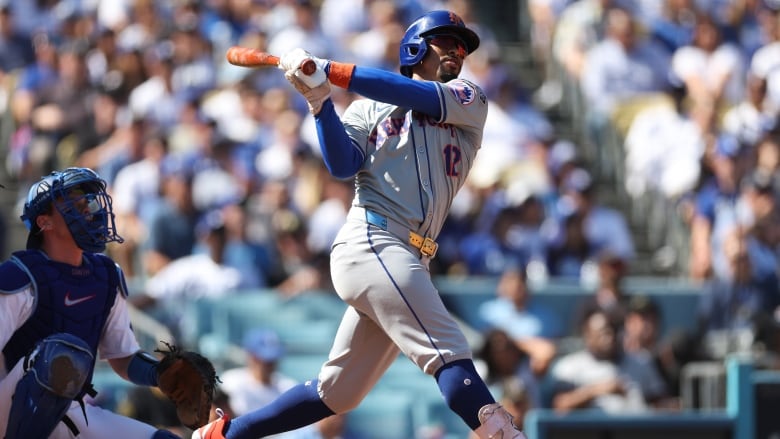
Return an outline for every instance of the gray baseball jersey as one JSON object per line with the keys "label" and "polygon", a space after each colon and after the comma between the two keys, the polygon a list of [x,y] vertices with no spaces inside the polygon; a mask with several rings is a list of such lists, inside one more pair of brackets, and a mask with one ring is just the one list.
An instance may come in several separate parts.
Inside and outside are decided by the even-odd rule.
{"label": "gray baseball jersey", "polygon": [[469,81],[458,79],[439,85],[439,94],[444,116],[442,121],[392,105],[368,100],[357,101],[346,111],[342,119],[349,135],[368,158],[357,177],[355,205],[366,207],[395,220],[412,230],[435,239],[447,216],[450,205],[456,193],[464,183],[480,147],[487,110],[486,97],[480,88]]}
{"label": "gray baseball jersey", "polygon": [[320,394],[328,406],[337,411],[355,406],[369,391],[401,351],[428,374],[433,374],[445,363],[471,357],[470,347],[460,329],[443,304],[428,272],[428,258],[409,242],[409,231],[433,239],[439,234],[453,199],[466,180],[480,146],[487,113],[487,99],[479,86],[465,80],[457,79],[446,83],[437,83],[441,120],[404,108],[369,100],[357,100],[348,107],[341,119],[354,145],[362,150],[366,160],[356,176],[356,193],[348,219],[335,240],[331,257],[331,271],[336,292],[350,306],[342,321],[327,362],[320,373]]}

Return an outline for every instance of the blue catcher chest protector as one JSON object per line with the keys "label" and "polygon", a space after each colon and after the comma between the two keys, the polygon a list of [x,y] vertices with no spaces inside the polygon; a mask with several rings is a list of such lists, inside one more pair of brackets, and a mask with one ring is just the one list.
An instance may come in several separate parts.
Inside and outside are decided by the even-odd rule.
{"label": "blue catcher chest protector", "polygon": [[[84,263],[80,269],[73,270],[63,264],[51,261],[39,250],[16,251],[0,272],[5,278],[14,279],[13,285],[30,284],[35,290],[36,299],[34,311],[21,327],[16,330],[3,349],[6,370],[11,370],[19,361],[24,363],[24,375],[17,384],[11,404],[6,439],[19,438],[46,438],[60,421],[65,421],[71,431],[75,428],[64,416],[72,401],[80,399],[89,387],[101,333],[118,294],[125,294],[126,288],[115,263],[101,254],[84,254]],[[78,307],[69,306],[70,294],[80,303]]]}

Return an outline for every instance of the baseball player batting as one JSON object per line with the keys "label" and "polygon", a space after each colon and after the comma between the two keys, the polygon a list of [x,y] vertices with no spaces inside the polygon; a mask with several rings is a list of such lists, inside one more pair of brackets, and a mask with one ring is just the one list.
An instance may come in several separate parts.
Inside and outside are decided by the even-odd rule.
{"label": "baseball player batting", "polygon": [[102,438],[131,439],[177,439],[174,434],[83,402],[82,397],[91,392],[91,377],[99,353],[122,378],[139,385],[157,386],[156,358],[141,350],[131,328],[126,299],[127,292],[122,271],[114,261],[101,254],[109,242],[123,242],[115,229],[111,198],[106,192],[106,182],[92,170],[85,168],[70,168],[50,174],[31,186],[21,217],[29,230],[27,249],[14,252],[11,258],[0,265],[0,344],[2,351],[0,366],[0,437],[7,439],[95,439]]}
{"label": "baseball player batting", "polygon": [[[426,373],[434,377],[448,406],[481,438],[524,438],[505,409],[496,403],[474,366],[468,342],[443,304],[431,278],[427,263],[437,254],[436,238],[447,216],[453,198],[464,182],[479,150],[488,108],[485,93],[475,84],[458,78],[465,57],[478,48],[480,39],[454,12],[432,11],[415,20],[407,30],[400,45],[401,75],[376,69],[315,58],[300,48],[280,56],[280,65],[291,84],[307,99],[310,111],[314,114],[324,161],[331,174],[338,178],[355,177],[356,192],[347,221],[334,241],[331,254],[331,272],[336,292],[348,305],[327,359],[316,378],[291,389],[269,405],[231,420],[224,416],[194,432],[192,439],[251,439],[299,428],[336,413],[344,413],[356,408],[401,351]],[[351,104],[340,119],[329,96],[331,84],[367,97]],[[312,76],[303,74],[298,69],[304,59],[313,59],[319,66]]]}

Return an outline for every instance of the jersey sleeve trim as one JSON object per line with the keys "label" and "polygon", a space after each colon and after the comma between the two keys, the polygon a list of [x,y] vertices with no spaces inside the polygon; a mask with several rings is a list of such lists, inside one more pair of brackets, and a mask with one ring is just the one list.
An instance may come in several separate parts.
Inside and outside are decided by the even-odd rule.
{"label": "jersey sleeve trim", "polygon": [[116,268],[119,281],[118,284],[118,289],[121,295],[126,298],[129,296],[129,291],[124,274],[119,264],[115,263]]}
{"label": "jersey sleeve trim", "polygon": [[26,284],[18,288],[10,289],[0,289],[0,295],[11,295],[21,293],[29,290],[33,286],[32,283],[26,283]]}
{"label": "jersey sleeve trim", "polygon": [[440,116],[437,121],[439,123],[444,122],[447,118],[447,108],[445,102],[443,86],[439,83],[433,83],[436,87],[439,102],[440,110]]}

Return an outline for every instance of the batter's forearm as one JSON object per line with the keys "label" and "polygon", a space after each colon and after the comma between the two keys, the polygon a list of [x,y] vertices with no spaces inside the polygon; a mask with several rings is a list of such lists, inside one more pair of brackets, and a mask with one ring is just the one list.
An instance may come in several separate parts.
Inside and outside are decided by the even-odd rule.
{"label": "batter's forearm", "polygon": [[339,63],[331,61],[327,70],[328,78],[332,84],[349,90],[371,99],[405,108],[409,108],[439,119],[442,113],[441,102],[439,95],[439,88],[434,82],[414,80],[398,74],[375,68]]}
{"label": "batter's forearm", "polygon": [[362,152],[354,146],[335,110],[332,102],[329,98],[324,103],[321,110],[315,117],[317,132],[324,163],[331,174],[338,178],[347,178],[354,175],[361,168],[364,158]]}

